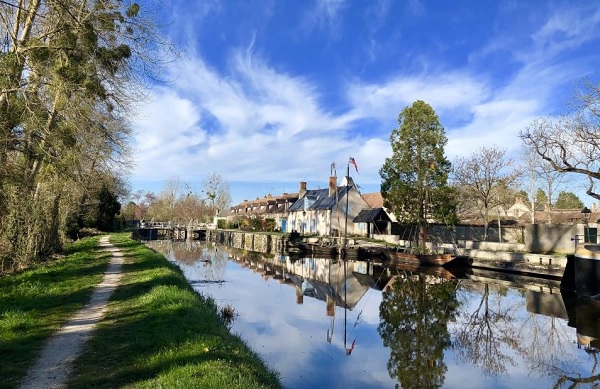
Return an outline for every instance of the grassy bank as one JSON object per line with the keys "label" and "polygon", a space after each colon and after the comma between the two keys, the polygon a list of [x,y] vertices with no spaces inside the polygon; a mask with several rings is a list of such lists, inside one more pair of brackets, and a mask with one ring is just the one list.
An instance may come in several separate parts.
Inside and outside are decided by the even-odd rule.
{"label": "grassy bank", "polygon": [[[125,263],[122,269],[123,277],[109,304],[109,311],[90,340],[82,356],[76,361],[69,387],[81,388],[96,387],[113,388],[117,387],[168,388],[175,387],[234,388],[280,387],[277,375],[266,368],[260,359],[238,337],[231,335],[218,313],[218,308],[213,301],[194,292],[177,267],[169,263],[160,255],[122,234],[111,237],[111,242],[119,248],[125,256]],[[79,307],[86,303],[91,293],[91,288],[100,281],[108,259],[108,255],[97,253],[93,248],[98,239],[88,239],[71,250],[71,255],[58,262],[2,280],[0,314],[0,353],[8,363],[0,364],[0,376],[12,386],[24,375],[42,341]],[[47,302],[36,300],[53,300],[44,294],[46,283],[54,285],[75,300],[66,308],[59,302],[48,308]],[[43,326],[46,330],[38,329],[38,323],[47,321],[51,323]],[[34,289],[19,287],[20,284],[37,285]],[[72,279],[77,279],[79,286],[72,285]],[[20,356],[20,349],[25,349],[25,356]],[[51,277],[39,278],[50,272]],[[54,319],[45,319],[46,314]]]}

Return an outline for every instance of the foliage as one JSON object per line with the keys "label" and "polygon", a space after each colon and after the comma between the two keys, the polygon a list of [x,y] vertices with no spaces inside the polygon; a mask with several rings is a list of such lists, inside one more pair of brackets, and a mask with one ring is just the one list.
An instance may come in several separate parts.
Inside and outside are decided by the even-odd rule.
{"label": "foliage", "polygon": [[444,155],[444,147],[447,142],[444,130],[436,113],[427,103],[419,100],[403,110],[398,117],[399,128],[393,129],[390,135],[392,156],[386,159],[380,171],[382,180],[381,193],[384,199],[384,205],[393,212],[401,224],[419,224],[419,246],[425,247],[427,221],[431,219],[452,225],[457,222],[456,213],[457,198],[454,190],[447,185],[448,176],[452,166]]}
{"label": "foliage", "polygon": [[558,196],[555,206],[558,209],[580,209],[584,207],[583,203],[578,196],[571,192],[561,191]]}
{"label": "foliage", "polygon": [[380,305],[380,322],[378,330],[385,346],[390,348],[390,358],[388,362],[388,370],[390,377],[398,379],[402,388],[431,388],[442,387],[447,368],[444,362],[444,353],[451,345],[448,323],[454,320],[459,305],[456,295],[456,281],[448,281],[443,279],[427,280],[429,276],[422,274],[399,276],[393,288],[383,293],[383,299]]}
{"label": "foliage", "polygon": [[[153,219],[163,221],[171,221],[176,223],[185,224],[192,220],[204,223],[212,223],[215,216],[219,210],[227,209],[230,202],[229,185],[216,173],[212,173],[210,182],[215,184],[210,190],[205,188],[199,193],[193,191],[189,182],[183,182],[178,178],[171,178],[164,183],[163,188],[158,195],[148,192],[144,194],[144,190],[139,190],[132,196],[132,200],[136,202],[139,208],[137,213],[141,219]],[[213,191],[207,196],[206,190]]]}
{"label": "foliage", "polygon": [[536,204],[545,205],[549,204],[549,198],[544,190],[540,188],[540,189],[537,190],[536,195]]}
{"label": "foliage", "polygon": [[[9,2],[0,2],[0,30],[8,43],[0,54],[0,260],[4,269],[25,267],[58,249],[64,241],[69,224],[72,231],[89,222],[91,204],[104,187],[115,196],[120,197],[126,192],[124,182],[120,179],[130,166],[128,111],[143,96],[138,89],[146,75],[142,70],[153,70],[161,61],[151,58],[160,51],[161,43],[139,6],[133,7],[121,1],[84,2],[72,0],[19,1],[17,6]],[[101,213],[113,211],[104,208]],[[100,221],[105,224],[104,213]]]}

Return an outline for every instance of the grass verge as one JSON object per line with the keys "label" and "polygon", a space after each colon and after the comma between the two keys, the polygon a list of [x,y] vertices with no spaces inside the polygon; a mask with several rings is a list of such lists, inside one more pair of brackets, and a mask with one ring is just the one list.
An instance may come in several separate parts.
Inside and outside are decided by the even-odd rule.
{"label": "grass verge", "polygon": [[111,254],[107,252],[98,251],[98,237],[90,237],[66,246],[66,257],[37,265],[23,272],[0,278],[0,355],[3,361],[0,365],[0,376],[2,380],[0,386],[10,388],[16,387],[19,381],[25,376],[28,368],[47,339],[78,310],[88,302],[96,285],[101,282]]}
{"label": "grass verge", "polygon": [[[229,332],[213,300],[195,293],[178,268],[165,260],[161,255],[130,239],[128,234],[116,234],[111,237],[111,243],[117,246],[125,256],[120,284],[109,302],[109,311],[88,342],[82,355],[77,360],[68,386],[74,388],[118,388],[277,388],[281,386],[277,374],[266,367],[257,354],[251,351],[240,338]],[[64,258],[46,263],[18,274],[0,278],[0,353],[3,361],[0,365],[1,387],[14,388],[24,376],[46,340],[79,309],[89,301],[94,288],[102,279],[110,258],[110,253],[98,250],[98,236],[84,239],[68,246]]]}
{"label": "grass verge", "polygon": [[146,388],[274,388],[281,387],[277,374],[266,368],[259,356],[248,348],[240,338],[231,334],[218,312],[218,308],[212,299],[196,293],[185,279],[178,267],[167,262],[161,255],[130,239],[124,233],[111,237],[111,243],[118,247],[125,256],[125,263],[122,269],[123,277],[109,304],[109,312],[96,330],[83,354],[75,363],[75,374],[69,383],[70,388],[113,388],[117,387]]}

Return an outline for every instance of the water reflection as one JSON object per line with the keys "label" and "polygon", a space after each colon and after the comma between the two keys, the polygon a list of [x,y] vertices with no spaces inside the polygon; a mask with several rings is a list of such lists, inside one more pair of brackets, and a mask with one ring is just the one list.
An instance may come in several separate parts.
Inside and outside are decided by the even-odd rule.
{"label": "water reflection", "polygon": [[179,265],[196,290],[212,296],[220,307],[231,305],[237,314],[230,330],[239,334],[267,363],[280,372],[285,386],[291,388],[318,387],[344,388],[437,387],[594,387],[600,384],[597,355],[600,344],[600,309],[596,302],[579,300],[561,295],[556,282],[485,274],[475,269],[469,275],[459,275],[408,267],[403,269],[385,269],[373,261],[342,261],[320,258],[293,258],[277,255],[267,255],[191,242],[179,244],[152,242],[154,248]]}
{"label": "water reflection", "polygon": [[404,388],[433,388],[442,386],[447,367],[444,361],[444,351],[451,346],[451,339],[447,324],[454,319],[458,305],[456,294],[457,280],[449,280],[420,273],[406,273],[395,278],[395,282],[385,290],[380,308],[381,322],[378,329],[385,346],[391,348],[391,353],[387,368],[391,377],[397,379]]}

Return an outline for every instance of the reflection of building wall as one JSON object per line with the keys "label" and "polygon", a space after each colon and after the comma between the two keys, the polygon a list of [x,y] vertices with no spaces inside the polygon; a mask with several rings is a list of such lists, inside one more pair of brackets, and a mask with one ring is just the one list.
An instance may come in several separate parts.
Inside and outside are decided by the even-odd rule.
{"label": "reflection of building wall", "polygon": [[288,256],[279,255],[269,258],[255,253],[230,251],[230,256],[242,265],[247,267],[267,278],[277,279],[281,282],[295,285],[297,293],[296,303],[301,304],[305,295],[324,301],[332,301],[334,305],[342,306],[351,308],[355,306],[369,288],[358,280],[354,273],[355,267],[362,271],[367,265],[362,261],[339,261],[323,258],[305,258],[292,261]]}

